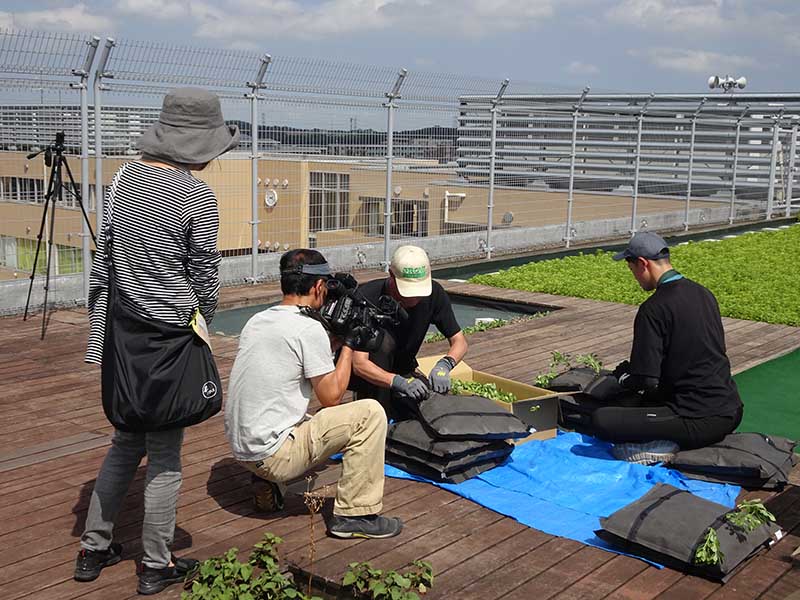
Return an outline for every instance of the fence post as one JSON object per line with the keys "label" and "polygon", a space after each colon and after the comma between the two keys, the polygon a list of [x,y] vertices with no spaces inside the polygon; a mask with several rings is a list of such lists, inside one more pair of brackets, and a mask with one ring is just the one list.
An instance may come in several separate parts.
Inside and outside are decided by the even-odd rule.
{"label": "fence post", "polygon": [[746,105],[736,121],[736,128],[734,149],[733,164],[732,180],[729,217],[729,225],[732,225],[734,221],[735,209],[735,201],[736,185],[738,166],[739,149],[740,145],[741,122],[749,109],[749,105]]}
{"label": "fence post", "polygon": [[769,186],[767,199],[766,216],[766,220],[771,220],[774,208],[774,191],[777,167],[777,158],[779,127],[782,115],[782,111],[774,120],[771,153],[771,158],[769,176]]}
{"label": "fence post", "polygon": [[695,147],[696,131],[696,123],[698,116],[707,100],[706,98],[703,98],[693,115],[691,125],[690,148],[687,181],[687,191],[685,208],[684,229],[687,232],[689,228],[690,206],[692,186],[693,168]]}
{"label": "fence post", "polygon": [[384,271],[388,272],[390,261],[391,217],[392,211],[391,199],[392,195],[392,172],[393,150],[394,118],[395,100],[401,98],[400,89],[408,72],[404,67],[398,72],[398,77],[391,91],[387,92],[385,95],[388,100],[384,105],[387,109],[387,140],[386,163],[386,191],[384,213],[384,258],[383,263]]}
{"label": "fence post", "polygon": [[91,269],[91,251],[90,244],[91,230],[88,220],[88,215],[84,207],[84,202],[88,203],[89,189],[89,159],[88,136],[88,79],[100,39],[94,35],[87,43],[88,49],[84,64],[80,69],[73,69],[71,73],[79,77],[80,81],[76,84],[71,84],[71,88],[78,88],[80,95],[81,143],[81,188],[79,202],[83,217],[82,222],[82,250],[83,286],[85,305],[88,306],[89,294],[89,280]]}
{"label": "fence post", "polygon": [[104,205],[103,186],[102,133],[102,92],[105,88],[102,82],[103,77],[114,77],[105,70],[112,48],[117,44],[113,38],[106,38],[94,76],[94,139],[95,161],[95,195],[96,229],[99,233],[102,227]]}
{"label": "fence post", "polygon": [[579,112],[584,101],[590,90],[590,86],[586,86],[583,90],[578,102],[574,107],[572,125],[569,180],[566,230],[564,239],[566,248],[570,247],[572,236],[573,202],[574,194],[574,177],[576,157],[577,128]]}
{"label": "fence post", "polygon": [[270,55],[266,54],[260,58],[261,63],[255,79],[251,82],[247,82],[246,86],[252,91],[244,96],[250,100],[251,116],[251,202],[251,279],[250,283],[255,284],[258,280],[258,254],[259,238],[258,227],[260,223],[258,201],[258,160],[259,154],[258,143],[259,137],[258,126],[258,111],[259,89],[264,87],[263,81],[268,67],[272,59]]}
{"label": "fence post", "polygon": [[794,124],[791,130],[790,155],[788,169],[788,178],[785,196],[785,217],[791,217],[791,208],[793,193],[793,183],[795,171],[795,158],[797,147],[797,141],[798,125]]}
{"label": "fence post", "polygon": [[489,182],[487,214],[486,258],[491,260],[492,251],[491,238],[493,223],[494,195],[495,176],[496,144],[497,112],[498,106],[507,87],[510,81],[507,77],[502,83],[497,95],[492,101],[492,106],[490,110],[491,116]]}
{"label": "fence post", "polygon": [[635,163],[634,179],[631,222],[630,232],[632,235],[636,233],[636,221],[637,215],[638,193],[639,177],[641,158],[641,143],[643,123],[644,116],[650,103],[654,99],[654,94],[651,94],[642,107],[637,117],[637,137]]}

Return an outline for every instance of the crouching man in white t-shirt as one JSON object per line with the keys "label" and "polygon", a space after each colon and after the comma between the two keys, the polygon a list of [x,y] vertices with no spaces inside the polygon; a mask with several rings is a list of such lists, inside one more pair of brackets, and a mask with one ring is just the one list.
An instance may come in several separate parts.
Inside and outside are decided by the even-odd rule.
{"label": "crouching man in white t-shirt", "polygon": [[[331,340],[321,322],[304,313],[301,307],[320,308],[325,300],[331,271],[322,254],[311,249],[299,249],[284,253],[280,262],[282,302],[257,314],[248,321],[241,333],[238,351],[231,374],[225,409],[225,430],[235,458],[258,478],[261,490],[256,496],[257,505],[264,510],[280,510],[283,505],[284,482],[301,477],[308,469],[339,452],[343,452],[342,469],[328,532],[334,536],[344,538],[356,537],[385,538],[400,534],[402,522],[396,518],[381,516],[384,481],[384,455],[387,420],[383,409],[377,401],[369,399],[340,404],[350,379],[353,349],[359,346],[359,330],[346,334],[336,365],[332,357]],[[323,408],[310,419],[306,419],[312,389]]]}

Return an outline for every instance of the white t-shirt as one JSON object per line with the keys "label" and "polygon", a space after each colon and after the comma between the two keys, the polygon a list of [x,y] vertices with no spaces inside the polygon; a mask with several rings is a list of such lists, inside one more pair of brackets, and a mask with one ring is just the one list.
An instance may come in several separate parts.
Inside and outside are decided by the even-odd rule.
{"label": "white t-shirt", "polygon": [[225,409],[225,430],[235,458],[244,461],[260,461],[276,453],[295,425],[302,421],[307,411],[312,391],[311,378],[329,373],[335,369],[328,334],[319,322],[300,313],[298,306],[280,305],[271,307],[253,316],[246,324],[241,333],[238,351],[231,373]]}

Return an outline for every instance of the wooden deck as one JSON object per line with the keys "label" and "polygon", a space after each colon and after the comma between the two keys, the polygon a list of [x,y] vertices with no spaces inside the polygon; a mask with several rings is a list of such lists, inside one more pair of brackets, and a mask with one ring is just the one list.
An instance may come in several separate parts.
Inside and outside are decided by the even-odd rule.
{"label": "wooden deck", "polygon": [[[787,598],[800,588],[800,569],[792,566],[790,554],[800,543],[800,488],[792,486],[768,502],[790,536],[754,559],[724,586],[666,569],[660,571],[639,561],[538,532],[457,496],[422,483],[386,479],[385,513],[402,517],[407,525],[399,537],[380,541],[336,540],[325,537],[323,516],[330,511],[331,501],[311,520],[300,495],[290,494],[285,511],[269,518],[252,512],[249,493],[249,475],[230,458],[221,418],[216,417],[187,431],[183,452],[184,480],[179,502],[176,553],[203,558],[235,546],[247,550],[266,530],[283,537],[282,554],[287,560],[308,567],[312,521],[315,557],[312,572],[333,579],[340,577],[349,561],[369,560],[378,568],[401,568],[417,558],[431,561],[437,578],[427,598],[622,598],[626,599]],[[140,556],[143,468],[138,473],[119,518],[115,538],[125,545],[124,562],[105,571],[97,581],[80,585],[70,578],[94,479],[107,448],[111,431],[99,403],[99,369],[81,362],[87,333],[86,314],[78,310],[54,312],[45,342],[38,341],[39,320],[23,323],[20,318],[0,319],[0,375],[5,391],[0,402],[0,599],[135,598],[135,560]],[[546,366],[550,351],[597,352],[608,365],[624,358],[629,353],[635,307],[462,284],[444,283],[453,292],[560,307],[547,317],[471,335],[468,362],[474,367],[528,382]],[[730,358],[737,371],[800,347],[800,328],[725,319]],[[274,284],[224,290],[223,305],[230,307],[266,301],[279,295]],[[223,376],[227,378],[236,352],[237,338],[214,336],[215,353]],[[329,497],[335,488],[336,466],[320,470],[315,486]],[[444,351],[445,342],[423,346],[425,355]],[[177,598],[181,591],[176,585],[160,597]],[[303,491],[305,482],[298,482],[292,491]]]}

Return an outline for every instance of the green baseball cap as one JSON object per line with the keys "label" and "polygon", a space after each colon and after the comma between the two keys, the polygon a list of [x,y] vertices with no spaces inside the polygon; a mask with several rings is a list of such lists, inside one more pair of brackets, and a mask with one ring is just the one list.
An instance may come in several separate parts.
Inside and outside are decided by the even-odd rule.
{"label": "green baseball cap", "polygon": [[390,265],[390,270],[395,278],[398,290],[401,295],[408,298],[415,297],[425,297],[430,296],[432,289],[432,283],[429,258],[423,249],[413,245],[405,245],[397,248],[393,255]]}

